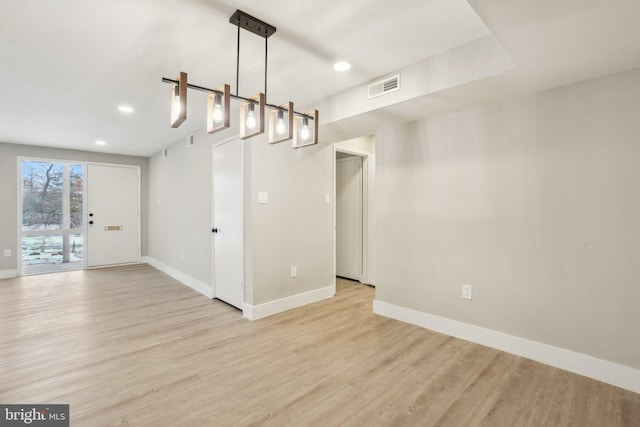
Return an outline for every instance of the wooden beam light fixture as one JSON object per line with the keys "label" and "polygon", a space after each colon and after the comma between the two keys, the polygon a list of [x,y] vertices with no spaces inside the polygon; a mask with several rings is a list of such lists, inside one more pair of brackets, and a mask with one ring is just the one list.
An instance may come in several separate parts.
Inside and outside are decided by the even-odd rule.
{"label": "wooden beam light fixture", "polygon": [[186,120],[187,96],[187,73],[181,71],[177,80],[172,84],[171,97],[171,128],[177,128]]}
{"label": "wooden beam light fixture", "polygon": [[[265,132],[265,122],[269,121],[269,143],[273,144],[293,139],[293,148],[299,148],[318,143],[318,111],[303,113],[294,111],[293,102],[277,105],[267,104],[267,78],[268,38],[276,32],[276,28],[237,9],[228,21],[237,26],[236,94],[231,94],[230,85],[225,84],[215,89],[194,85],[187,82],[187,73],[181,72],[177,80],[162,78],[163,82],[171,84],[171,126],[176,129],[186,120],[187,98],[187,89],[202,91],[208,93],[207,102],[207,132],[212,133],[230,127],[230,99],[240,100],[240,137],[246,139]],[[241,28],[265,39],[265,51],[264,92],[249,98],[238,95],[239,80],[240,33]],[[268,118],[265,113],[265,108],[269,109]]]}

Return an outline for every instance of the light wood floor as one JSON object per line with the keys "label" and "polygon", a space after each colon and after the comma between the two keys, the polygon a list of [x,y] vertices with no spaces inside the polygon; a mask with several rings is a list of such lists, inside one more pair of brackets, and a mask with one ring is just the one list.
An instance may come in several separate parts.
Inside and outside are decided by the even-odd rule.
{"label": "light wood floor", "polygon": [[211,301],[147,265],[143,265],[0,280],[0,403],[70,403],[71,426],[246,426],[250,425],[333,426],[484,426],[640,426],[640,395],[492,349],[371,314],[374,289],[340,279],[337,297],[255,322],[242,318],[240,312],[218,301]]}

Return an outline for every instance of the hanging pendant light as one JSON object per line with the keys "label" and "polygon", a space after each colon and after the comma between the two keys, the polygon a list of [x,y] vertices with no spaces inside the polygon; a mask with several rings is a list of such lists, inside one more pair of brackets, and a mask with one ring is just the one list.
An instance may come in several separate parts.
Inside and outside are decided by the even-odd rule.
{"label": "hanging pendant light", "polygon": [[230,127],[230,86],[226,84],[217,89],[217,93],[209,94],[207,101],[207,133],[213,133],[226,128]]}
{"label": "hanging pendant light", "polygon": [[181,71],[176,83],[172,86],[171,97],[171,128],[177,128],[186,120],[187,96],[187,73]]}
{"label": "hanging pendant light", "polygon": [[277,115],[276,133],[279,135],[283,135],[286,130],[286,126],[284,123],[284,114],[282,110],[278,110]]}
{"label": "hanging pendant light", "polygon": [[220,94],[216,94],[214,98],[214,102],[212,114],[212,122],[215,123],[221,123],[223,119],[223,112],[221,96]]}
{"label": "hanging pendant light", "polygon": [[293,134],[294,107],[292,101],[274,108],[270,108],[269,115],[269,143],[273,144],[292,139]]}
{"label": "hanging pendant light", "polygon": [[240,136],[242,139],[246,139],[264,132],[265,100],[264,94],[260,93],[251,98],[246,101],[241,103],[240,110]]}
{"label": "hanging pendant light", "polygon": [[318,144],[317,134],[318,136],[318,110],[313,110],[315,111],[308,112],[296,118],[294,125],[294,129],[293,148],[298,148]]}
{"label": "hanging pendant light", "polygon": [[[293,147],[297,148],[318,143],[318,110],[306,113],[301,113],[294,111],[293,103],[289,102],[281,105],[267,104],[267,76],[268,38],[276,32],[276,28],[241,11],[237,10],[228,21],[237,27],[238,35],[236,70],[236,93],[231,95],[230,86],[226,84],[216,89],[210,89],[205,87],[192,85],[187,83],[187,73],[181,72],[177,80],[162,78],[162,81],[172,85],[171,112],[171,126],[176,128],[186,120],[187,97],[187,89],[194,89],[208,93],[207,104],[207,133],[213,133],[230,126],[230,98],[241,100],[240,111],[240,138],[246,139],[265,132],[265,107],[269,107],[269,136],[268,140],[271,144],[293,139]],[[240,38],[241,28],[265,39],[265,70],[264,74],[265,88],[264,93],[260,93],[250,98],[246,98],[238,94],[239,82]]]}
{"label": "hanging pendant light", "polygon": [[256,128],[255,107],[254,103],[249,103],[246,115],[245,124],[246,122],[246,128],[252,131]]}
{"label": "hanging pendant light", "polygon": [[309,139],[310,133],[309,127],[308,124],[308,119],[307,117],[303,117],[303,123],[300,134],[300,137],[302,141],[306,141]]}

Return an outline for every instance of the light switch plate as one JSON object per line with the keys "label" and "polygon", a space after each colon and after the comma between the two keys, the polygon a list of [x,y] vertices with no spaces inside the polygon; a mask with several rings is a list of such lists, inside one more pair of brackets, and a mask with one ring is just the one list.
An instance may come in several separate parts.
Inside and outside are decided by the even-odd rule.
{"label": "light switch plate", "polygon": [[4,257],[11,257],[11,249],[4,249]]}
{"label": "light switch plate", "polygon": [[467,284],[463,284],[462,287],[462,298],[464,299],[471,300],[472,298],[472,286]]}
{"label": "light switch plate", "polygon": [[331,203],[331,198],[329,193],[326,193],[324,197],[324,202],[327,206],[328,205]]}
{"label": "light switch plate", "polygon": [[261,204],[268,204],[268,192],[259,192],[258,195],[258,203]]}

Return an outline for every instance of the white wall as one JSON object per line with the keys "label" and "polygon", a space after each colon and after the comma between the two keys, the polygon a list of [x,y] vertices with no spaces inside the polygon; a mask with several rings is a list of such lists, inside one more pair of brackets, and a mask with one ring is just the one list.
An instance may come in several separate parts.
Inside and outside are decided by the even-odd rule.
{"label": "white wall", "polygon": [[[245,295],[247,305],[257,306],[334,285],[333,268],[333,205],[324,205],[324,193],[332,193],[332,147],[324,145],[293,150],[290,142],[269,145],[265,134],[244,141],[245,161]],[[212,145],[234,135],[232,129],[208,136],[204,131],[196,132],[196,145],[187,149],[184,141],[179,141],[168,148],[168,156],[163,160],[161,152],[153,156],[149,164],[150,187],[149,194],[149,256],[167,271],[204,293],[212,287],[211,211],[212,207]],[[261,191],[269,192],[269,204],[257,204],[257,194]],[[297,278],[291,278],[290,266],[297,266]],[[255,317],[263,317],[265,310],[255,313]]]}
{"label": "white wall", "polygon": [[[640,289],[640,226],[640,192],[637,188],[640,178],[640,69],[626,72],[480,108],[429,118],[414,123],[381,129],[376,136],[377,172],[377,237],[376,300],[498,331],[640,369],[640,341],[638,337]],[[473,301],[461,299],[461,284],[473,285]]]}
{"label": "white wall", "polygon": [[[252,292],[249,304],[256,305],[335,285],[333,273],[333,199],[329,205],[324,204],[325,194],[333,195],[333,151],[330,145],[319,145],[293,150],[289,141],[269,146],[264,135],[252,139],[244,146],[251,172],[245,183],[246,205],[249,209],[250,253],[248,267],[252,268]],[[268,192],[269,204],[257,204],[258,192]],[[291,278],[291,266],[297,266],[297,278]]]}
{"label": "white wall", "polygon": [[367,136],[359,137],[337,142],[334,145],[339,151],[360,153],[370,155],[375,154],[375,135],[369,135]]}
{"label": "white wall", "polygon": [[[391,71],[385,78],[400,73],[400,90],[372,98],[368,98],[368,85],[380,80],[379,78],[350,88],[317,102],[315,106],[322,114],[322,122],[325,126],[334,124],[339,125],[340,121],[359,116],[366,112],[371,112],[436,93],[501,74],[517,67],[498,41],[491,34],[427,58],[417,63],[404,68]],[[397,117],[387,117],[387,120],[406,122],[407,118],[399,116]],[[420,110],[419,104],[411,103],[411,110]],[[322,133],[321,138],[325,138],[326,133]],[[345,128],[346,134],[352,134]],[[452,98],[446,102],[453,102]]]}
{"label": "white wall", "polygon": [[150,186],[149,191],[149,255],[152,259],[184,274],[201,285],[211,288],[212,278],[211,212],[212,200],[212,152],[211,145],[215,138],[202,130],[195,134],[195,144],[187,149],[186,140],[180,140],[167,148],[167,157],[163,158],[162,152],[156,154],[150,158],[149,167]]}

